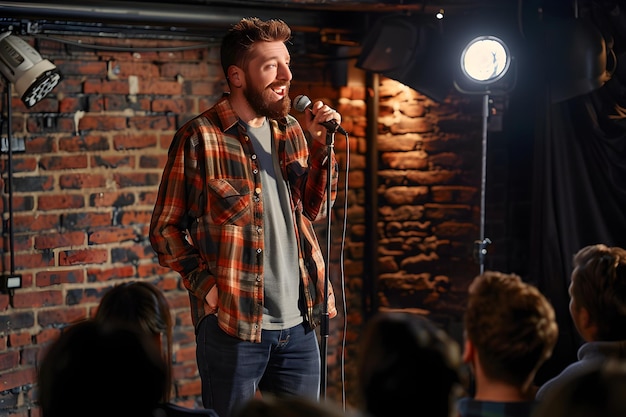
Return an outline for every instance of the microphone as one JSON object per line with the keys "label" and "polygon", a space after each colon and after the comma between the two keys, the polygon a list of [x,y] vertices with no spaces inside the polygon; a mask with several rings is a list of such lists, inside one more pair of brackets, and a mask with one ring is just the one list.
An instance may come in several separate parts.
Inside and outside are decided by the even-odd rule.
{"label": "microphone", "polygon": [[[293,104],[293,108],[300,112],[305,112],[306,109],[311,107],[312,103],[310,99],[305,95],[298,95],[294,100]],[[338,132],[344,135],[347,135],[347,132],[338,124],[336,120],[332,119],[331,120],[319,123],[327,129],[330,133]]]}

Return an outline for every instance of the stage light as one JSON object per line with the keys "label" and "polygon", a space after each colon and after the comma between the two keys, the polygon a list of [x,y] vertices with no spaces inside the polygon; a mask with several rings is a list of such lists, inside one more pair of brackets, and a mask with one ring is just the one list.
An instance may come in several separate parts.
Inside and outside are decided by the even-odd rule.
{"label": "stage light", "polygon": [[573,18],[547,22],[545,30],[545,54],[544,61],[547,66],[546,71],[551,101],[555,103],[589,93],[603,86],[612,76],[617,64],[615,53],[608,45],[599,29],[592,23],[586,20]]}
{"label": "stage light", "polygon": [[440,21],[423,21],[415,17],[403,15],[391,15],[379,19],[368,33],[364,41],[362,50],[356,64],[357,68],[379,73],[389,78],[405,84],[435,101],[440,102],[444,101],[452,89],[453,69],[453,54],[446,54],[447,45],[439,27]]}
{"label": "stage light", "polygon": [[459,68],[459,76],[454,82],[455,87],[460,93],[482,95],[482,158],[481,181],[479,239],[474,242],[474,256],[479,265],[480,273],[484,272],[487,247],[492,241],[485,236],[487,157],[487,139],[490,95],[504,95],[511,91],[515,83],[515,73],[510,77],[505,78],[513,66],[511,54],[506,44],[496,36],[487,35],[473,38],[463,49],[460,55]]}
{"label": "stage light", "polygon": [[496,37],[492,36],[480,36],[469,42],[462,52],[460,65],[464,75],[474,81],[480,84],[490,84],[502,78],[507,72],[510,66],[511,60],[511,56],[507,46],[503,41]]}
{"label": "stage light", "polygon": [[9,82],[14,84],[17,93],[28,108],[32,107],[51,92],[57,86],[61,79],[61,75],[57,67],[48,60],[42,58],[38,52],[25,41],[9,32],[0,33],[0,70]]}

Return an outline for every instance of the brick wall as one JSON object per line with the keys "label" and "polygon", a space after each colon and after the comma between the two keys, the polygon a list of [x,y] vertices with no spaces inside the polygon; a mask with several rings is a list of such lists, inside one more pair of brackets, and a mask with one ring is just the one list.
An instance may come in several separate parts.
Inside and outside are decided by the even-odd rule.
{"label": "brick wall", "polygon": [[[103,292],[119,282],[140,279],[152,281],[165,291],[175,319],[174,340],[174,402],[191,407],[199,406],[200,385],[195,362],[195,341],[188,309],[188,298],[175,273],[159,266],[148,240],[148,225],[169,143],[177,127],[215,102],[225,88],[216,45],[177,50],[194,42],[163,40],[63,37],[83,44],[78,46],[47,39],[37,39],[36,48],[59,67],[65,78],[50,96],[28,111],[17,97],[12,98],[13,136],[25,140],[25,151],[13,154],[14,268],[23,278],[23,287],[10,295],[0,293],[0,415],[37,416],[36,364],[43,350],[66,324],[91,316]],[[393,81],[383,80],[380,86],[380,115],[376,123],[379,137],[367,139],[366,96],[368,89],[361,81],[337,89],[328,83],[323,69],[295,65],[292,98],[301,93],[335,105],[343,114],[343,125],[351,134],[347,145],[338,135],[335,146],[343,172],[350,147],[349,189],[344,189],[345,171],[340,174],[340,196],[334,208],[331,231],[330,276],[338,296],[339,316],[331,321],[328,345],[328,397],[340,401],[345,394],[349,405],[356,403],[355,359],[359,352],[358,339],[363,322],[364,256],[366,229],[365,204],[368,150],[377,152],[380,167],[376,192],[380,201],[377,237],[380,279],[375,281],[377,304],[383,308],[413,309],[430,315],[450,329],[457,327],[466,283],[477,272],[471,258],[472,242],[476,237],[480,143],[476,140],[477,118],[459,115],[480,113],[471,102],[455,97],[440,105]],[[2,247],[3,272],[11,270],[11,254],[8,236],[7,154],[2,155],[4,225]],[[347,218],[345,251],[340,254],[344,212]],[[326,224],[318,224],[320,239],[325,250],[327,235]],[[345,366],[345,386],[342,382],[342,362]]]}

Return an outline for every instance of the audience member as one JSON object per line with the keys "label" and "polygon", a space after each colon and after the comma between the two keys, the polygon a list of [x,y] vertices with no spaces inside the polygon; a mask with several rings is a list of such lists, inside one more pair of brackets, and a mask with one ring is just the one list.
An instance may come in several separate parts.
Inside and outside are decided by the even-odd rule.
{"label": "audience member", "polygon": [[266,394],[262,397],[258,397],[245,401],[240,408],[236,409],[234,416],[237,417],[350,417],[358,417],[358,412],[344,412],[340,406],[330,401],[319,401],[306,397],[298,395],[284,395],[278,396],[271,394]]}
{"label": "audience member", "polygon": [[584,342],[577,352],[578,360],[567,367],[558,375],[543,384],[537,393],[537,399],[541,399],[565,377],[583,367],[587,361],[605,358],[626,358],[626,250],[619,247],[609,247],[603,244],[594,244],[580,249],[574,256],[574,267],[569,288],[571,319]]}
{"label": "audience member", "polygon": [[626,416],[626,362],[613,358],[605,360],[598,359],[594,360],[586,360],[584,366],[579,367],[576,373],[569,373],[563,377],[560,384],[547,392],[545,398],[541,400],[533,417],[617,417]]}
{"label": "audience member", "polygon": [[155,416],[180,417],[190,415],[200,415],[217,417],[217,413],[213,410],[201,409],[196,410],[183,407],[170,403],[170,394],[172,386],[171,372],[172,360],[172,320],[169,305],[162,291],[154,285],[145,281],[136,281],[117,285],[104,294],[100,302],[96,315],[95,320],[107,323],[119,323],[134,327],[148,335],[160,350],[167,365],[167,389],[159,407],[159,411]]}
{"label": "audience member", "polygon": [[410,312],[389,311],[377,313],[367,324],[361,343],[362,348],[358,369],[358,378],[360,383],[361,409],[373,417],[393,417],[416,416],[418,409],[420,415],[431,417],[449,417],[455,414],[454,402],[462,390],[459,374],[461,359],[459,345],[442,330],[427,318]]}
{"label": "audience member", "polygon": [[523,282],[519,276],[492,271],[488,271],[476,277],[469,287],[468,303],[464,318],[465,336],[463,359],[469,366],[474,378],[475,394],[458,400],[459,416],[464,417],[529,417],[535,407],[533,379],[539,367],[549,358],[556,343],[558,331],[553,308],[546,298],[533,286]]}
{"label": "audience member", "polygon": [[154,344],[150,342],[144,334],[127,327],[115,325],[109,325],[90,320],[71,325],[62,332],[58,339],[53,342],[43,356],[38,375],[38,398],[41,408],[41,417],[153,417],[153,413],[166,389],[166,366]]}

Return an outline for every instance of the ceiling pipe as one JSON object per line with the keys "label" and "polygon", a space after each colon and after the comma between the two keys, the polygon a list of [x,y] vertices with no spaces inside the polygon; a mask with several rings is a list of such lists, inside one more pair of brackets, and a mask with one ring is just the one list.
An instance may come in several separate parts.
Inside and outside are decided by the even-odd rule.
{"label": "ceiling pipe", "polygon": [[315,31],[336,29],[341,30],[354,30],[355,16],[346,12],[311,10],[302,11],[291,8],[235,6],[204,5],[172,4],[149,2],[106,1],[88,2],[64,1],[52,3],[44,2],[0,2],[0,15],[5,18],[45,20],[50,21],[59,20],[116,24],[139,24],[162,25],[204,28],[208,30],[228,28],[246,15],[258,17],[265,20],[279,16],[295,31]]}

